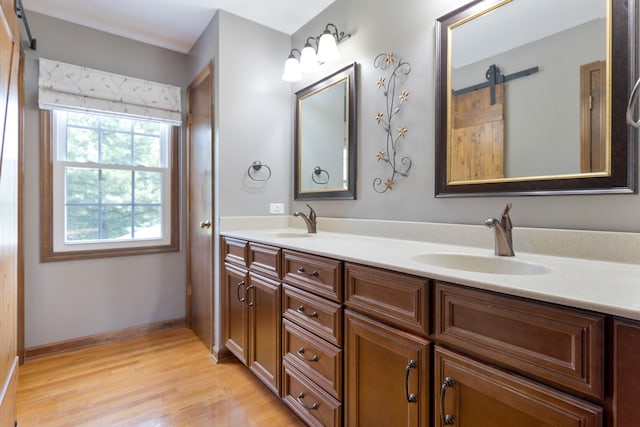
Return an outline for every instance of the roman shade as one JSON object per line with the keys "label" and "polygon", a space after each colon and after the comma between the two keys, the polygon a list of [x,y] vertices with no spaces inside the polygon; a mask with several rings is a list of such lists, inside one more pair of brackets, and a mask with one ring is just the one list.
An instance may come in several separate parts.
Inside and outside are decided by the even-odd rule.
{"label": "roman shade", "polygon": [[180,126],[182,121],[181,106],[181,89],[175,86],[153,82],[75,65],[39,58],[39,108],[48,110],[60,108],[97,113],[116,114],[134,118],[161,121]]}

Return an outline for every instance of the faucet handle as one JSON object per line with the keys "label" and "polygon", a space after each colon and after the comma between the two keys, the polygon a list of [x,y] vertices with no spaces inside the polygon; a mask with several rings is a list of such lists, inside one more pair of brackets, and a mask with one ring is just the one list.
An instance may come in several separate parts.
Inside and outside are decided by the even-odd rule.
{"label": "faucet handle", "polygon": [[513,226],[509,215],[509,212],[512,206],[512,203],[507,203],[504,211],[501,218],[501,222],[503,226],[506,230],[510,230]]}
{"label": "faucet handle", "polygon": [[306,205],[309,209],[309,219],[313,221],[315,220],[317,215],[315,211],[307,202]]}

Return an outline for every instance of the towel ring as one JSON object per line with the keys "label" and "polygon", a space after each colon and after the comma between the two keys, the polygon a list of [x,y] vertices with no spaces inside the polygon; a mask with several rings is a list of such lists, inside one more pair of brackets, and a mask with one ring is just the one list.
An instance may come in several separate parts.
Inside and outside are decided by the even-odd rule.
{"label": "towel ring", "polygon": [[[316,166],[312,174],[312,179],[314,183],[322,185],[328,183],[330,179],[330,176],[328,172],[320,167],[321,166]],[[323,173],[327,176],[325,180],[320,180]]]}
{"label": "towel ring", "polygon": [[[271,170],[269,166],[265,164],[263,164],[259,161],[255,161],[248,167],[247,173],[250,179],[257,181],[263,182],[269,180],[271,176]],[[257,173],[264,167],[267,170],[266,177],[260,177]]]}
{"label": "towel ring", "polygon": [[627,124],[636,128],[640,128],[640,119],[636,121],[633,117],[633,110],[634,110],[638,100],[638,96],[640,87],[640,78],[635,84],[629,99],[626,115],[626,120]]}

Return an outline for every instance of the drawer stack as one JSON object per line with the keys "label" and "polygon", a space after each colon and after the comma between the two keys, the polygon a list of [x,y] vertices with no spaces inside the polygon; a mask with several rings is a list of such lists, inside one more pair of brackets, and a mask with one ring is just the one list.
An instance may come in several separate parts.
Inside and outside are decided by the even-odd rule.
{"label": "drawer stack", "polygon": [[342,294],[342,262],[330,259],[283,249],[282,347],[282,358],[283,372],[282,395],[284,402],[309,425],[338,426],[342,424],[343,375]]}

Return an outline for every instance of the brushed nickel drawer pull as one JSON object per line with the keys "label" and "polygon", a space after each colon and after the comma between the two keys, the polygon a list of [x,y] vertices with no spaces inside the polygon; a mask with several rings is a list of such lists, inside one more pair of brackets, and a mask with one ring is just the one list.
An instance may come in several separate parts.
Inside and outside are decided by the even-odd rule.
{"label": "brushed nickel drawer pull", "polygon": [[416,369],[417,367],[417,363],[415,360],[411,359],[407,365],[406,367],[405,384],[405,389],[406,399],[408,403],[414,403],[418,400],[417,399],[416,395],[412,393],[409,393],[409,382],[410,370],[412,369]]}
{"label": "brushed nickel drawer pull", "polygon": [[305,396],[304,392],[300,392],[296,398],[297,400],[305,409],[310,410],[317,410],[318,408],[318,404],[314,402],[311,406],[308,406],[303,400]]}
{"label": "brushed nickel drawer pull", "polygon": [[297,270],[298,273],[304,274],[305,272],[305,268],[303,267],[299,267]]}
{"label": "brushed nickel drawer pull", "polygon": [[300,305],[297,309],[296,311],[305,316],[311,318],[317,318],[318,316],[318,312],[316,311],[314,311],[310,314],[306,313],[305,311],[305,307],[304,305]]}
{"label": "brushed nickel drawer pull", "polygon": [[304,360],[311,362],[315,362],[319,360],[319,357],[316,355],[310,358],[303,353],[305,353],[305,349],[304,348],[300,348],[297,352],[298,356]]}
{"label": "brushed nickel drawer pull", "polygon": [[454,424],[454,420],[453,416],[444,414],[444,410],[446,389],[455,385],[455,380],[450,377],[446,377],[441,387],[440,404],[440,415],[441,421],[443,425],[450,425]]}
{"label": "brushed nickel drawer pull", "polygon": [[[243,280],[239,282],[238,283],[236,289],[236,296],[239,302],[243,303],[244,301],[245,303],[245,298],[240,296],[240,288],[245,285],[245,281]],[[246,289],[245,292],[246,294]]]}
{"label": "brushed nickel drawer pull", "polygon": [[313,277],[318,277],[319,275],[318,271],[315,270],[309,275]]}

